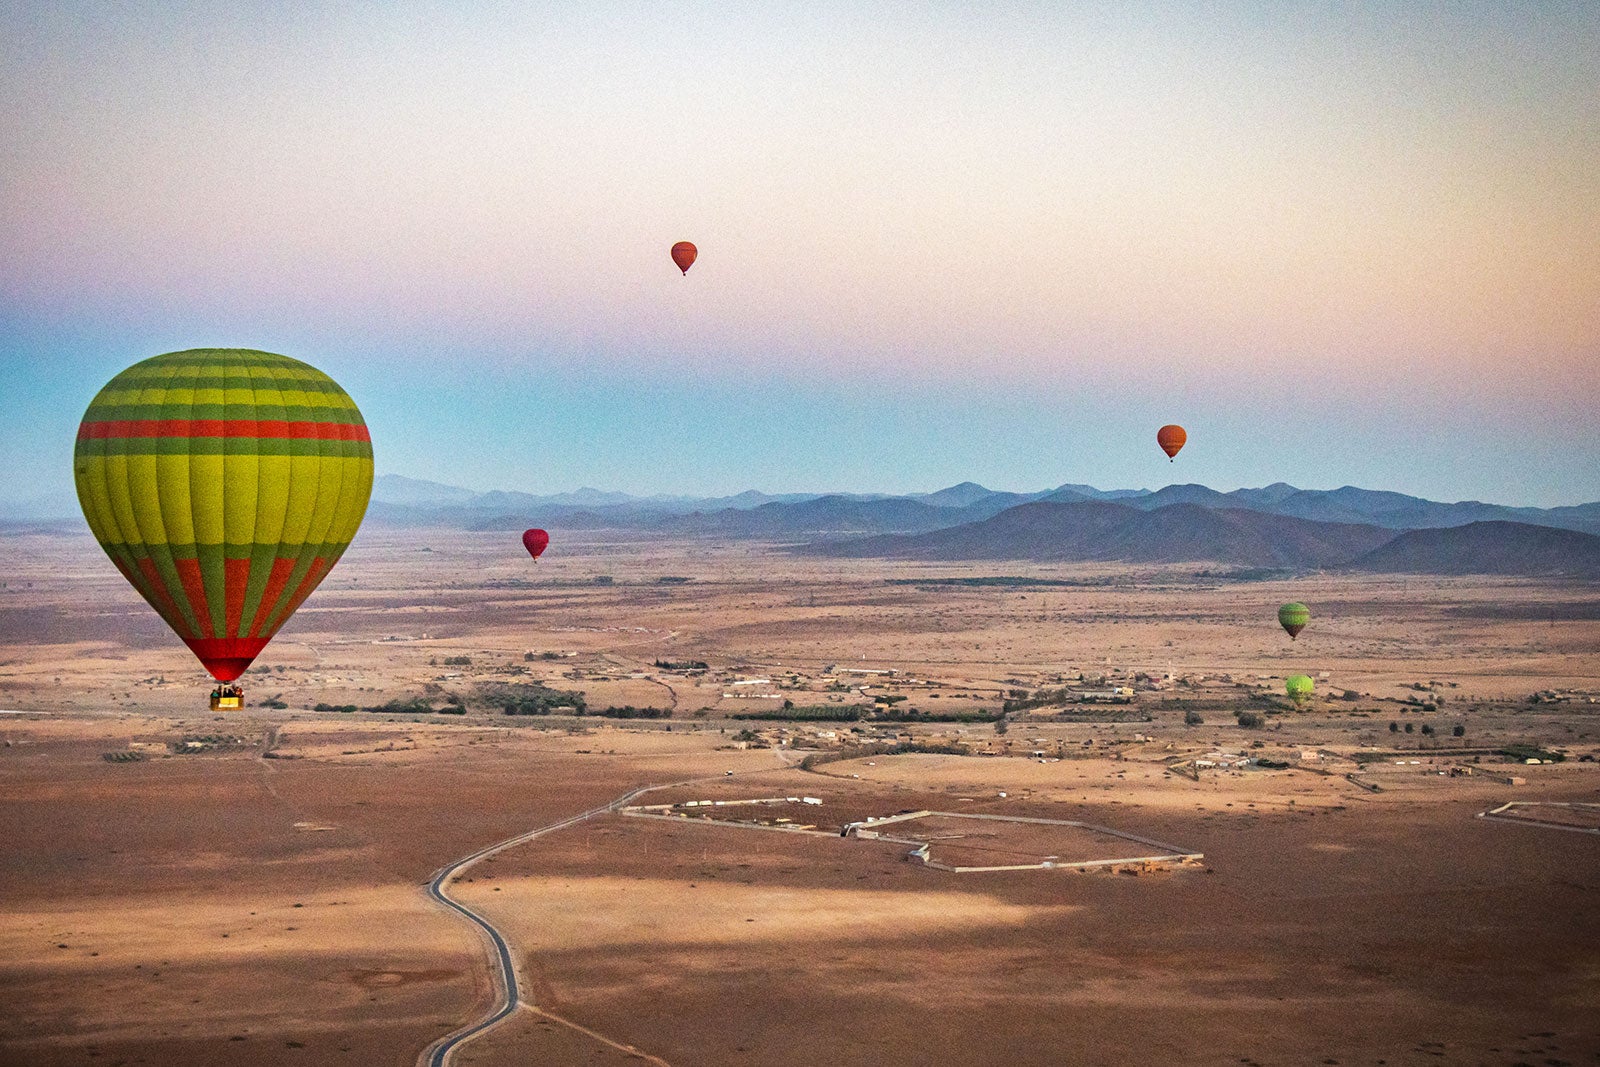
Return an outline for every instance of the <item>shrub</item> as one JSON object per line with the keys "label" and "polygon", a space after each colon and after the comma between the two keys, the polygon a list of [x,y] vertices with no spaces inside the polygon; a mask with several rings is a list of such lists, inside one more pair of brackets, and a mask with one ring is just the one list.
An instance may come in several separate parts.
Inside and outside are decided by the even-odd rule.
{"label": "shrub", "polygon": [[407,699],[399,698],[393,699],[383,705],[369,706],[365,710],[369,712],[380,713],[409,714],[432,714],[435,710],[429,701],[420,697]]}
{"label": "shrub", "polygon": [[603,717],[625,719],[656,719],[671,718],[672,710],[653,707],[637,707],[630,706],[615,706],[602,709],[592,709],[587,713]]}
{"label": "shrub", "polygon": [[1565,760],[1565,754],[1549,751],[1528,743],[1513,743],[1499,750],[1499,754],[1521,761],[1532,758],[1547,762],[1560,762]]}
{"label": "shrub", "polygon": [[1005,700],[1002,705],[1002,711],[1006,713],[1031,710],[1035,708],[1066,703],[1076,700],[1078,696],[1077,691],[1067,686],[1056,689],[1042,688],[1029,694],[1025,691],[1010,690],[1013,695],[1021,691],[1022,695]]}
{"label": "shrub", "polygon": [[861,718],[862,709],[857,706],[811,705],[764,711],[737,712],[729,715],[730,719],[756,721],[781,720],[835,722],[854,722]]}
{"label": "shrub", "polygon": [[1250,729],[1262,728],[1265,721],[1261,714],[1251,711],[1238,711],[1236,715],[1239,727]]}
{"label": "shrub", "polygon": [[480,687],[476,699],[491,707],[500,707],[506,715],[582,714],[587,706],[582,692],[553,689],[537,683],[519,683],[515,684],[500,684]]}
{"label": "shrub", "polygon": [[1188,726],[1196,726],[1204,724],[1204,717],[1196,711],[1190,710],[1185,712],[1183,723]]}

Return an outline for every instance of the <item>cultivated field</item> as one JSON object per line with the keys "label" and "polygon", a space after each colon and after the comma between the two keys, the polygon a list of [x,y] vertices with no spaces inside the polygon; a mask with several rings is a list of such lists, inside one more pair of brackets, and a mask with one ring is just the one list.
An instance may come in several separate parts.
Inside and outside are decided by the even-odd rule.
{"label": "cultivated field", "polygon": [[[1600,655],[1600,589],[1535,582],[1317,577],[1298,582],[1228,582],[1195,570],[799,561],[772,546],[562,537],[536,567],[506,534],[369,530],[248,674],[248,710],[213,716],[198,667],[84,536],[9,534],[0,609],[0,710],[0,870],[0,1063],[411,1063],[431,1040],[482,1014],[492,998],[490,955],[477,933],[424,895],[431,873],[476,849],[649,786],[677,784],[633,803],[809,796],[822,801],[763,812],[823,831],[801,835],[607,814],[504,852],[464,872],[452,893],[495,923],[511,945],[527,1007],[455,1053],[455,1064],[662,1062],[671,1064],[1600,1063],[1600,837],[1474,817],[1509,800],[1600,803]],[[914,810],[1080,821],[1194,849],[1204,862],[1137,873],[1049,870],[954,875],[908,859],[904,845],[837,836],[844,823]],[[1095,835],[1010,834],[950,818],[905,824],[974,854],[1099,856]],[[992,724],[1005,699],[1127,683],[1133,703],[1104,706],[1051,698]],[[581,692],[588,714],[503,714],[505,693]],[[1275,625],[1277,603],[1307,601],[1315,620],[1294,644]],[[1320,695],[1296,710],[1276,696],[1288,672],[1316,677]],[[861,709],[859,719],[761,720],[789,703],[797,709]],[[950,578],[1010,577],[1073,584],[949,585]],[[622,705],[669,717],[615,721],[595,714]],[[389,704],[408,701],[408,714],[324,710]],[[893,723],[873,707],[942,717]],[[1259,730],[1236,724],[1239,709],[1264,715]]]}

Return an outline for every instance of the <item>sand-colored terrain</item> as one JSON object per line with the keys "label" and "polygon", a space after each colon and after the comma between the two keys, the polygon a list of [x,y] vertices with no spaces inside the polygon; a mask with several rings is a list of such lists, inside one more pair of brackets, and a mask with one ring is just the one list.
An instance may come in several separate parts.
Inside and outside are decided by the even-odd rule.
{"label": "sand-colored terrain", "polygon": [[[1235,788],[1216,808],[1061,805],[1062,812],[1153,833],[1205,850],[1206,869],[1134,878],[1054,872],[951,876],[911,863],[884,844],[623,819],[500,858],[464,895],[515,934],[544,1005],[677,1063],[1121,1063],[1488,1062],[1530,1062],[1527,1055],[1589,1063],[1600,1046],[1593,1006],[1599,993],[1593,905],[1600,865],[1592,842],[1554,845],[1521,828],[1474,821],[1475,802],[1461,796],[1427,802],[1335,794],[1339,804],[1288,808],[1282,781],[1276,789]],[[1015,783],[1000,760],[968,760],[960,785],[974,795]],[[519,1023],[502,1030],[474,1062],[500,1062],[488,1050],[539,1047]],[[927,798],[903,789],[880,794],[884,806],[901,807]]]}
{"label": "sand-colored terrain", "polygon": [[[813,795],[800,814],[825,837],[608,814],[507,851],[466,871],[452,891],[504,931],[533,1005],[456,1053],[456,1064],[626,1062],[628,1046],[668,1064],[1597,1063],[1600,1041],[1600,837],[1475,817],[1506,800],[1600,802],[1600,678],[1600,589],[1538,582],[1319,577],[1289,584],[1212,581],[1195,570],[801,561],[767,546],[562,537],[536,569],[493,533],[369,531],[246,676],[252,705],[243,714],[210,714],[199,669],[85,537],[10,536],[0,605],[0,711],[0,777],[0,1063],[412,1063],[427,1042],[478,1015],[490,1000],[490,958],[476,933],[425,898],[423,882],[457,857],[652,784],[697,783],[648,795],[648,802]],[[845,821],[921,809],[1086,821],[1204,852],[1203,864],[1136,875],[1055,871],[949,874],[907,859],[904,846],[832,835]],[[858,704],[889,694],[925,711],[996,712],[1006,696],[1112,674],[1145,677],[1134,703],[1085,722],[1071,704],[1017,713],[1002,736],[987,722],[782,724],[729,718],[753,709]],[[592,713],[617,704],[672,712],[650,721],[502,714],[482,693],[533,683],[583,694]],[[801,759],[871,735],[974,753],[866,754],[800,769]],[[461,716],[311,710],[455,697],[468,705]],[[1322,695],[1297,711],[1273,701],[1284,673],[1314,675]],[[1272,615],[1287,598],[1312,604],[1314,625],[1290,644]],[[1000,574],[1077,584],[1005,588],[942,585],[935,578]],[[1511,763],[1495,751],[1511,743],[1564,752],[1565,763]],[[1266,712],[1265,729],[1241,729],[1234,708]],[[972,836],[949,847],[995,849],[1000,841]],[[1230,766],[1264,756],[1287,769]],[[1007,842],[1030,852],[1057,838]]]}

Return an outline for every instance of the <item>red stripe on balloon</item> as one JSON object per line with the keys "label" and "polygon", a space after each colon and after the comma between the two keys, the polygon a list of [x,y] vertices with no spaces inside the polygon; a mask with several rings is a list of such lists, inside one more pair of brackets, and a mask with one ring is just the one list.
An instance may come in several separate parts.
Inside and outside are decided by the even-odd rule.
{"label": "red stripe on balloon", "polygon": [[225,599],[226,619],[224,635],[230,638],[238,635],[251,566],[251,559],[228,559],[224,560],[225,576]]}
{"label": "red stripe on balloon", "polygon": [[186,618],[166,587],[165,582],[153,559],[147,556],[137,558],[140,573],[145,580],[147,599],[153,599],[157,603],[158,609],[169,621],[174,630],[187,640],[183,632],[188,626]]}
{"label": "red stripe on balloon", "polygon": [[370,443],[370,433],[365,425],[357,423],[337,423],[276,420],[192,420],[173,419],[169,420],[113,420],[81,423],[78,439],[181,437],[186,438],[248,438],[357,441]]}
{"label": "red stripe on balloon", "polygon": [[215,634],[215,628],[212,620],[201,573],[199,559],[175,559],[174,563],[193,613],[199,624],[201,634],[209,637]]}
{"label": "red stripe on balloon", "polygon": [[316,557],[289,602],[283,617],[286,618],[293,613],[315,588],[331,569],[336,560]]}
{"label": "red stripe on balloon", "polygon": [[265,622],[271,615],[298,561],[295,557],[277,557],[274,561],[256,613],[247,636],[251,638],[256,638]]}

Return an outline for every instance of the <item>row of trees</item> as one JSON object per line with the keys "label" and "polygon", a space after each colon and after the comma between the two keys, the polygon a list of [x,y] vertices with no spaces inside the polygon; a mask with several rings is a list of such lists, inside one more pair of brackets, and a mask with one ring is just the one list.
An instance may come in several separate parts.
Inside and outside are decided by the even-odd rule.
{"label": "row of trees", "polygon": [[1023,690],[1010,690],[1011,697],[1003,702],[1002,711],[1007,714],[1046,706],[1064,704],[1076,698],[1076,690],[1064,687],[1056,689],[1040,689],[1030,694]]}
{"label": "row of trees", "polygon": [[736,720],[747,721],[851,722],[859,721],[862,717],[863,708],[857,705],[818,705],[796,706],[786,700],[784,708],[779,709],[750,711],[733,713],[729,717]]}
{"label": "row of trees", "polygon": [[[1409,734],[1416,730],[1416,724],[1409,722],[1403,724],[1392,720],[1389,724],[1389,732],[1394,733],[1403,732]],[[1464,736],[1466,732],[1465,724],[1455,724],[1451,730],[1451,735],[1458,738]],[[1428,723],[1422,723],[1420,727],[1420,733],[1425,736],[1432,736],[1436,733],[1433,725]]]}

